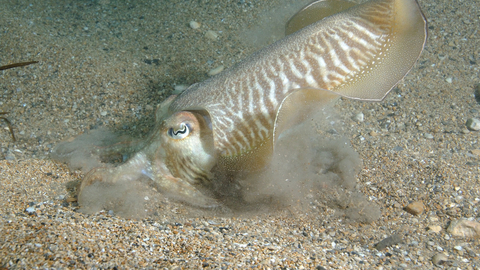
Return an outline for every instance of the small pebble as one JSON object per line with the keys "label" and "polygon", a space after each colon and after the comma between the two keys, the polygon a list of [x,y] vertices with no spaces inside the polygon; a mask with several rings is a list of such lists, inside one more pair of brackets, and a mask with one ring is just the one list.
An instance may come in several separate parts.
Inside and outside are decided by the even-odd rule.
{"label": "small pebble", "polygon": [[[402,148],[404,147],[399,146],[396,146],[392,149],[397,152],[405,150]],[[401,208],[400,206],[399,208]]]}
{"label": "small pebble", "polygon": [[474,89],[474,92],[475,98],[478,104],[479,103],[480,105],[480,84],[477,84]]}
{"label": "small pebble", "polygon": [[209,71],[208,74],[209,76],[213,76],[217,74],[218,74],[224,70],[224,66],[222,65],[220,66],[219,66]]}
{"label": "small pebble", "polygon": [[471,152],[473,155],[480,156],[480,149],[473,149],[475,150],[471,150]]}
{"label": "small pebble", "polygon": [[398,209],[402,208],[402,205],[398,202],[396,200],[393,204],[393,208],[394,207]]}
{"label": "small pebble", "polygon": [[432,261],[434,265],[439,266],[440,266],[445,263],[448,262],[448,258],[445,254],[441,253],[438,253],[432,257]]}
{"label": "small pebble", "polygon": [[462,246],[456,245],[458,246],[454,246],[454,249],[458,251],[461,251],[463,249]]}
{"label": "small pebble", "polygon": [[469,249],[466,250],[469,256],[472,257],[476,257],[477,255],[473,250]]}
{"label": "small pebble", "polygon": [[6,160],[15,160],[15,155],[12,153],[10,152],[9,151],[5,157]]}
{"label": "small pebble", "polygon": [[428,225],[428,230],[435,233],[439,233],[442,229],[442,227],[438,225],[430,225],[429,227]]}
{"label": "small pebble", "polygon": [[462,219],[452,221],[446,231],[454,236],[470,238],[479,237],[480,237],[480,223],[475,221],[471,221],[467,219],[462,218]]}
{"label": "small pebble", "polygon": [[424,210],[424,206],[422,202],[421,201],[417,201],[411,203],[405,207],[405,211],[406,211],[411,214],[416,216],[422,214]]}
{"label": "small pebble", "polygon": [[197,29],[201,27],[201,24],[198,22],[194,21],[190,21],[189,26],[193,29]]}
{"label": "small pebble", "polygon": [[29,207],[25,210],[28,214],[32,214],[35,213],[35,208],[33,207]]}
{"label": "small pebble", "polygon": [[469,118],[466,122],[466,126],[468,129],[472,131],[476,131],[480,130],[480,120],[479,120],[475,118]]}
{"label": "small pebble", "polygon": [[364,120],[364,114],[361,112],[357,114],[352,117],[353,120],[357,122],[363,122]]}
{"label": "small pebble", "polygon": [[426,139],[432,139],[435,137],[433,135],[429,133],[425,133],[424,136]]}
{"label": "small pebble", "polygon": [[385,249],[387,247],[401,243],[403,239],[402,238],[399,234],[395,234],[393,235],[388,237],[384,239],[375,245],[375,248],[380,251],[381,250]]}
{"label": "small pebble", "polygon": [[447,79],[446,77],[446,82],[448,83],[452,83],[453,81],[452,77],[448,77]]}
{"label": "small pebble", "polygon": [[77,198],[73,197],[68,197],[65,201],[68,203],[72,202],[76,202],[77,200]]}

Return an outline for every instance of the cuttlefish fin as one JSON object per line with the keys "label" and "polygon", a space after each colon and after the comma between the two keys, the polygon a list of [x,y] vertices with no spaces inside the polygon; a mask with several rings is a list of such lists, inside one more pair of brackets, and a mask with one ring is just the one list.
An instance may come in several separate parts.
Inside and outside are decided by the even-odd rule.
{"label": "cuttlefish fin", "polygon": [[[332,90],[343,96],[354,99],[373,101],[382,101],[390,91],[411,69],[423,50],[427,36],[426,20],[418,5],[417,1],[411,0],[398,0],[393,2],[381,1],[373,1],[364,5],[360,5],[349,9],[354,13],[376,24],[381,25],[388,22],[388,25],[382,25],[387,29],[381,49],[375,55],[375,59],[362,68],[362,71],[352,75],[343,83]],[[387,21],[385,19],[387,10],[393,12],[393,21]],[[392,3],[393,7],[383,6]]]}
{"label": "cuttlefish fin", "polygon": [[343,11],[356,5],[357,4],[348,1],[336,0],[318,0],[309,4],[303,8],[294,15],[290,19],[287,23],[285,29],[285,35],[291,34],[303,28],[324,18],[335,14]]}
{"label": "cuttlefish fin", "polygon": [[[352,6],[355,4],[347,2],[339,2],[331,0],[315,1],[297,13],[289,22],[286,29],[287,33],[296,31],[317,21],[349,8],[348,15],[340,14],[330,18],[334,21],[338,21],[339,26],[332,26],[331,32],[339,31],[345,25],[350,25],[345,16],[352,18],[351,24],[355,24],[357,18],[376,26],[384,32],[377,42],[382,42],[381,46],[375,53],[374,58],[360,69],[346,76],[344,81],[329,90],[304,87],[294,91],[284,98],[277,113],[274,128],[273,145],[282,133],[303,121],[314,110],[322,107],[341,96],[352,99],[375,101],[382,101],[388,93],[409,71],[420,55],[426,42],[426,20],[415,0],[406,0],[388,1],[382,0],[369,2],[363,5]],[[368,58],[359,51],[352,54],[345,53],[345,57],[352,63],[355,57]],[[357,38],[367,35],[368,31],[362,33],[360,25]],[[344,40],[343,46],[349,47],[349,40]],[[329,48],[336,51],[342,51],[341,47]],[[361,60],[354,64],[364,64]]]}
{"label": "cuttlefish fin", "polygon": [[157,105],[157,107],[155,115],[156,121],[157,121],[165,119],[169,112],[169,107],[173,101],[174,101],[177,96],[178,95],[171,95],[162,102],[161,103]]}
{"label": "cuttlefish fin", "polygon": [[221,156],[219,160],[219,165],[228,171],[254,171],[262,169],[269,163],[273,154],[275,144],[279,136],[285,131],[301,123],[314,112],[332,103],[342,96],[337,93],[327,90],[311,88],[303,88],[292,91],[282,102],[277,112],[274,127],[273,136],[265,138],[254,148],[239,155],[233,156]]}
{"label": "cuttlefish fin", "polygon": [[313,112],[319,110],[332,103],[340,97],[339,94],[328,90],[311,88],[301,88],[290,93],[282,102],[276,116],[274,128],[272,145],[274,146],[280,135],[285,131],[292,128],[297,125],[306,120],[307,117],[312,115]]}

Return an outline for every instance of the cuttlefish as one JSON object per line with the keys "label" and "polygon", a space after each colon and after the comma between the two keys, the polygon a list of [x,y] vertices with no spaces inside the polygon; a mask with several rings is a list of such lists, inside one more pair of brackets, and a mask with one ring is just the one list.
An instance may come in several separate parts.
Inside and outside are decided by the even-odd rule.
{"label": "cuttlefish", "polygon": [[[86,187],[96,182],[113,183],[146,179],[153,181],[159,191],[184,202],[203,207],[211,207],[219,204],[219,191],[214,187],[228,185],[232,175],[237,173],[260,170],[268,164],[274,151],[276,141],[282,133],[300,123],[308,114],[341,97],[367,101],[382,101],[389,92],[410,70],[422,52],[426,39],[426,21],[416,0],[376,0],[357,5],[351,3],[328,0],[313,2],[295,15],[288,23],[286,37],[255,53],[237,65],[200,83],[194,84],[181,93],[168,98],[157,107],[155,126],[147,139],[137,145],[135,153],[124,163],[116,167],[102,167],[94,169],[86,175],[79,189],[79,200]],[[325,4],[334,6],[335,15]]]}

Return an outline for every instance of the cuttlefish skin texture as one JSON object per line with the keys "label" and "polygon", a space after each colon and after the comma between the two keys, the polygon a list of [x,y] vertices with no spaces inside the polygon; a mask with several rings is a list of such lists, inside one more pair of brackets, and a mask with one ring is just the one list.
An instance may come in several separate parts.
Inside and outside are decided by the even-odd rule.
{"label": "cuttlefish skin texture", "polygon": [[179,95],[168,98],[157,108],[155,128],[137,153],[125,163],[115,168],[97,168],[87,174],[80,188],[80,196],[85,187],[97,181],[112,183],[146,178],[153,180],[161,192],[191,204],[206,207],[217,205],[214,186],[218,172],[229,175],[239,171],[251,171],[263,168],[269,161],[274,149],[275,141],[282,132],[290,128],[303,119],[305,114],[341,96],[354,99],[374,101],[381,101],[388,93],[409,71],[421,53],[426,39],[426,22],[416,0],[377,0],[358,5],[309,25],[254,54],[236,66],[203,82],[191,86]]}

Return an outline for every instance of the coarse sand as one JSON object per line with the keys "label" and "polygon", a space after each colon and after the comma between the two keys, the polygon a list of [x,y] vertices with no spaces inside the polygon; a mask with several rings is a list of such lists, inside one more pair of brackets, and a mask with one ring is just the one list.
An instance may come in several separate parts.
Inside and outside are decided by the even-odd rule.
{"label": "coarse sand", "polygon": [[[119,202],[103,202],[103,210],[86,213],[76,203],[75,190],[85,173],[52,160],[50,154],[59,143],[96,130],[108,130],[136,138],[144,137],[152,126],[156,106],[175,90],[206,79],[208,72],[222,66],[228,68],[263,46],[281,37],[285,20],[307,1],[274,0],[270,1],[227,0],[223,1],[155,1],[76,0],[54,1],[0,0],[0,66],[18,62],[40,61],[36,64],[0,71],[0,109],[11,122],[17,139],[13,142],[5,121],[0,119],[0,269],[107,269],[247,269],[433,269],[439,267],[450,269],[480,269],[480,132],[468,130],[465,124],[469,118],[480,119],[480,107],[473,92],[480,81],[480,2],[473,0],[419,0],[428,22],[428,40],[424,51],[411,71],[382,103],[368,103],[341,99],[335,105],[332,120],[313,130],[311,140],[299,142],[295,158],[316,157],[311,161],[329,165],[317,173],[331,176],[324,182],[318,199],[290,197],[299,204],[273,202],[270,207],[237,211],[198,209],[163,197],[150,186],[138,184],[120,187],[115,192],[128,195]],[[266,175],[256,176],[266,184],[252,187],[259,193],[251,193],[247,199],[254,201],[292,191],[284,174],[299,168],[281,163]],[[463,235],[449,229],[458,221],[466,223]],[[108,188],[100,187],[95,199],[110,198]],[[322,146],[310,143],[331,136]],[[331,171],[345,178],[341,185]],[[197,22],[195,29],[189,26],[191,21]],[[276,186],[276,177],[283,183]]]}

